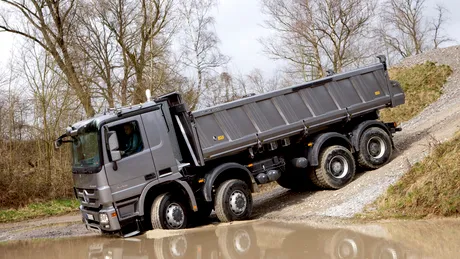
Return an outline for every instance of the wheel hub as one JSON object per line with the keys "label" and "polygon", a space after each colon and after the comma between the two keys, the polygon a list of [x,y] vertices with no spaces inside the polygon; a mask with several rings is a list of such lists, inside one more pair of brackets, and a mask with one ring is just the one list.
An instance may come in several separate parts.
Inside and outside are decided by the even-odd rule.
{"label": "wheel hub", "polygon": [[328,168],[333,177],[338,178],[338,179],[343,178],[348,174],[349,168],[348,161],[342,156],[334,156],[330,161],[329,163],[329,167]]}
{"label": "wheel hub", "polygon": [[242,230],[243,231],[238,231],[235,235],[233,242],[235,250],[239,253],[241,254],[245,253],[250,249],[251,245],[251,239],[249,235],[246,231]]}
{"label": "wheel hub", "polygon": [[340,258],[355,258],[358,254],[358,249],[357,245],[354,240],[350,239],[346,239],[342,241],[338,248],[339,259]]}
{"label": "wheel hub", "polygon": [[385,258],[396,259],[398,258],[398,254],[397,251],[396,251],[392,248],[389,248],[385,249],[385,250],[381,252],[380,257],[381,258]]}
{"label": "wheel hub", "polygon": [[246,209],[247,203],[247,201],[245,195],[240,191],[239,190],[235,190],[230,196],[230,207],[233,213],[234,213],[237,215],[243,214]]}
{"label": "wheel hub", "polygon": [[373,137],[369,139],[368,144],[367,143],[369,155],[376,159],[382,158],[386,150],[386,146],[383,140],[379,137]]}
{"label": "wheel hub", "polygon": [[179,228],[183,225],[184,221],[184,212],[182,208],[179,204],[175,203],[171,203],[167,208],[166,213],[166,220],[169,226],[173,228]]}
{"label": "wheel hub", "polygon": [[170,242],[169,247],[171,255],[178,257],[184,256],[187,250],[187,240],[182,236],[179,237],[174,239]]}

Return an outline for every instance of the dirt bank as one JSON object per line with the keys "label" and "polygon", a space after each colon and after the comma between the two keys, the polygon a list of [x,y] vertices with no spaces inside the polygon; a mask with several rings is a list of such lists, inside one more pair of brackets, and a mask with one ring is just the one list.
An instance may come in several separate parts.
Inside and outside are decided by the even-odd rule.
{"label": "dirt bank", "polygon": [[[403,131],[396,134],[394,139],[396,147],[393,161],[387,165],[377,170],[364,173],[359,173],[353,182],[340,190],[332,191],[322,191],[302,193],[295,193],[278,186],[272,190],[256,196],[254,206],[253,219],[268,219],[308,223],[340,225],[347,222],[350,217],[362,211],[365,206],[371,203],[402,176],[412,165],[426,157],[437,143],[443,142],[451,138],[460,127],[460,46],[432,51],[424,54],[406,59],[401,65],[407,66],[422,63],[428,60],[443,64],[449,65],[453,71],[443,89],[443,94],[439,100],[432,104],[416,117],[402,125]],[[43,220],[34,220],[26,222],[0,225],[0,241],[36,238],[93,235],[84,228],[79,215],[71,215],[69,216],[55,217]]]}

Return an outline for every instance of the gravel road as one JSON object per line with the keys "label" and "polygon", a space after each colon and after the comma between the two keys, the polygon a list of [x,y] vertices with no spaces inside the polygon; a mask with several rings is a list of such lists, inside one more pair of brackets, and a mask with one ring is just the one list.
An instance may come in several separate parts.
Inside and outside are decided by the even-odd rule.
{"label": "gravel road", "polygon": [[[354,181],[342,189],[301,193],[295,193],[278,186],[272,190],[255,196],[253,218],[300,222],[306,223],[342,225],[349,218],[362,211],[365,206],[370,204],[378,197],[385,192],[388,187],[395,182],[415,163],[421,160],[428,155],[436,144],[443,142],[451,138],[460,129],[460,45],[448,48],[435,50],[405,59],[399,66],[410,66],[428,61],[449,65],[453,69],[453,73],[449,78],[443,89],[443,94],[439,100],[429,106],[416,117],[401,125],[403,131],[396,134],[394,139],[396,148],[391,163],[377,170],[358,173]],[[94,234],[87,231],[81,222],[80,214],[71,215],[11,224],[0,224],[0,241],[37,238],[47,238],[92,235]]]}

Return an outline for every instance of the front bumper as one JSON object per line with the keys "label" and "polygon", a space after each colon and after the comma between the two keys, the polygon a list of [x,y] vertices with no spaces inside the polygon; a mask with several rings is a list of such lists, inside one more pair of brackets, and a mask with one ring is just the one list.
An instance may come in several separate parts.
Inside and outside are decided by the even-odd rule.
{"label": "front bumper", "polygon": [[[82,214],[82,219],[85,224],[87,229],[98,232],[109,232],[120,231],[121,227],[120,228],[120,223],[117,216],[115,208],[111,207],[101,209],[100,211],[96,211],[84,209],[84,207],[80,205],[80,210]],[[109,223],[100,223],[100,213],[105,213],[108,215]],[[115,214],[115,216],[112,215]]]}

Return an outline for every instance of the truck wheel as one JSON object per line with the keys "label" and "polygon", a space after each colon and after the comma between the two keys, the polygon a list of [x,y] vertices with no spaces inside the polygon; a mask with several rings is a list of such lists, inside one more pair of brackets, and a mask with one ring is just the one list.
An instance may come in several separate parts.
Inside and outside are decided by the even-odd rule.
{"label": "truck wheel", "polygon": [[182,229],[187,227],[187,223],[188,209],[181,200],[175,198],[172,194],[168,193],[164,193],[155,198],[151,208],[151,223],[153,229]]}
{"label": "truck wheel", "polygon": [[[323,241],[325,245],[324,248],[326,254],[330,256],[330,258],[365,258],[365,248],[367,248],[364,244],[364,242],[360,235],[354,232],[347,230],[338,230],[335,234]],[[371,257],[374,258],[387,258],[385,257]]]}
{"label": "truck wheel", "polygon": [[154,240],[154,250],[155,258],[169,259],[176,258],[193,258],[194,256],[192,246],[191,248],[189,242],[186,237],[187,236],[181,235],[176,236],[167,237]]}
{"label": "truck wheel", "polygon": [[315,172],[316,178],[311,177],[315,182],[318,187],[329,189],[338,189],[342,187],[351,182],[355,174],[355,162],[352,153],[345,147],[338,145],[328,147],[321,152],[320,157],[320,163]]}
{"label": "truck wheel", "polygon": [[257,244],[257,235],[252,227],[242,226],[237,226],[231,227],[220,228],[216,233],[218,241],[218,245],[220,252],[222,252],[224,258],[230,258],[234,259],[243,258],[260,258],[260,249]]}
{"label": "truck wheel", "polygon": [[376,169],[382,166],[389,161],[392,153],[392,145],[390,137],[383,129],[375,127],[371,127],[363,132],[360,138],[359,146],[360,150],[357,155],[357,161],[360,167],[367,169]]}
{"label": "truck wheel", "polygon": [[249,188],[245,182],[235,179],[224,181],[218,188],[215,199],[215,204],[214,208],[217,216],[221,222],[228,222],[238,220],[242,220],[247,219],[251,215],[252,209],[252,196]]}

